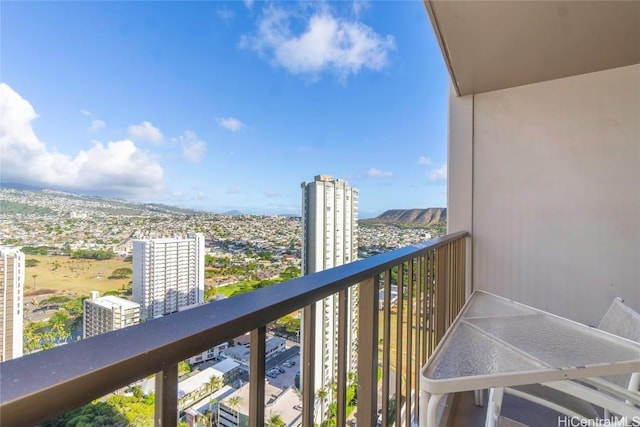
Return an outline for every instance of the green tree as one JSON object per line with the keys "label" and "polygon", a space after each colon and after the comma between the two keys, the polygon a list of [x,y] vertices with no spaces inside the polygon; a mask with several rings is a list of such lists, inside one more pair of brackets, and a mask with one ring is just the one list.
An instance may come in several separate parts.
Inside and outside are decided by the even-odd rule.
{"label": "green tree", "polygon": [[41,338],[39,334],[35,330],[30,328],[28,324],[24,330],[23,335],[23,343],[24,353],[28,354],[40,348],[40,342]]}
{"label": "green tree", "polygon": [[40,262],[39,260],[32,258],[25,260],[25,267],[33,267],[37,266]]}
{"label": "green tree", "polygon": [[122,267],[124,268],[119,268],[114,270],[111,275],[107,278],[111,279],[125,279],[129,278],[132,274],[132,269],[127,267]]}
{"label": "green tree", "polygon": [[232,411],[236,411],[237,407],[241,404],[243,400],[241,396],[233,396],[228,399],[227,400],[227,404],[230,408]]}
{"label": "green tree", "polygon": [[179,375],[184,375],[190,373],[192,369],[188,362],[184,361],[180,361],[178,364],[178,371]]}
{"label": "green tree", "polygon": [[62,315],[61,318],[53,322],[51,327],[51,331],[53,339],[56,344],[63,343],[69,338],[70,334],[66,327],[66,321],[62,319]]}
{"label": "green tree", "polygon": [[[207,409],[203,411],[203,415],[198,423],[198,426],[203,425],[207,427],[208,427],[212,426],[213,422],[213,418],[214,414],[212,410],[211,409],[211,401],[209,409]],[[204,424],[199,424],[202,422]]]}
{"label": "green tree", "polygon": [[206,385],[209,393],[213,393],[221,389],[224,383],[223,377],[212,375],[209,379],[208,383]]}
{"label": "green tree", "polygon": [[106,260],[111,259],[115,257],[115,253],[111,250],[95,250],[81,249],[76,251],[72,252],[71,257],[73,259],[85,259]]}
{"label": "green tree", "polygon": [[267,421],[266,426],[269,427],[284,427],[286,424],[283,420],[281,416],[278,414],[274,414],[270,416],[270,417]]}
{"label": "green tree", "polygon": [[210,286],[206,288],[205,291],[204,297],[205,301],[208,301],[215,297],[219,292],[218,288],[215,286]]}
{"label": "green tree", "polygon": [[149,427],[153,426],[154,410],[154,403],[155,399],[153,394],[141,397],[136,395],[132,396],[112,395],[107,399],[107,403],[113,406],[126,417],[126,423],[123,425],[139,427]]}
{"label": "green tree", "polygon": [[56,295],[51,297],[44,299],[39,302],[39,306],[42,307],[49,305],[61,305],[66,303],[70,301],[70,298]]}
{"label": "green tree", "polygon": [[128,425],[126,416],[115,407],[109,403],[100,401],[96,401],[75,409],[60,416],[45,422],[40,426],[47,427],[69,426],[80,427],[87,427],[94,426],[98,427],[119,426]]}
{"label": "green tree", "polygon": [[141,386],[140,385],[136,385],[132,387],[131,386],[131,391],[134,397],[135,397],[138,399],[143,399],[144,397],[144,393]]}

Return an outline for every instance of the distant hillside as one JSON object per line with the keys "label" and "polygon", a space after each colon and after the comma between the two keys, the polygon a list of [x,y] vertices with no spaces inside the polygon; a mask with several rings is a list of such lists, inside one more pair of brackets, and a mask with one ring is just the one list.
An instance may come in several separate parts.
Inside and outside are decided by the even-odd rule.
{"label": "distant hillside", "polygon": [[20,184],[12,184],[5,186],[0,186],[0,215],[65,215],[76,214],[97,215],[101,214],[131,216],[154,214],[181,215],[195,215],[201,213],[201,211],[154,203],[142,203],[102,197],[85,195],[47,189],[22,189]]}
{"label": "distant hillside", "polygon": [[401,225],[413,227],[425,227],[441,223],[446,223],[446,208],[428,208],[426,209],[395,209],[387,211],[377,217],[372,219],[362,220],[365,224],[374,224],[378,223]]}

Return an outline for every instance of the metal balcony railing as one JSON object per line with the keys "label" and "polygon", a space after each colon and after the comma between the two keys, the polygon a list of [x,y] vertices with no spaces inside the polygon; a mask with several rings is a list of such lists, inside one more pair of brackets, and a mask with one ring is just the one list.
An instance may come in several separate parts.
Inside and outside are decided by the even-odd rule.
{"label": "metal balcony railing", "polygon": [[[383,425],[409,425],[418,418],[417,393],[419,370],[465,302],[465,254],[466,232],[459,232],[227,299],[203,305],[127,328],[5,362],[0,364],[0,426],[36,425],[155,373],[156,382],[155,425],[176,426],[178,417],[177,406],[178,362],[250,331],[250,427],[264,426],[265,362],[264,358],[266,327],[268,323],[299,309],[304,309],[303,335],[312,338],[303,340],[303,426],[313,426],[313,408],[316,391],[312,380],[316,362],[312,357],[315,329],[313,323],[315,303],[336,293],[340,302],[346,301],[348,288],[359,285],[357,424],[374,426],[379,416]],[[340,303],[338,311],[338,376],[335,389],[337,406],[336,425],[344,427],[346,420],[347,365],[346,358],[348,342],[346,304]],[[397,286],[397,298],[391,298],[392,286]],[[379,415],[378,390],[382,395]],[[382,289],[383,303],[378,295]]]}

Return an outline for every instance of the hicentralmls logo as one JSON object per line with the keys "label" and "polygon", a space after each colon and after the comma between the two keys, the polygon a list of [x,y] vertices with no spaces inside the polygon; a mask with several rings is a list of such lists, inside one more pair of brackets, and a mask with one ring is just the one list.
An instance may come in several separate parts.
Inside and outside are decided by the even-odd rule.
{"label": "hicentralmls logo", "polygon": [[639,416],[635,416],[631,419],[624,417],[613,419],[602,418],[588,419],[583,419],[576,417],[570,417],[566,416],[562,417],[558,417],[558,427],[614,427],[632,426],[636,427],[640,426],[640,414]]}

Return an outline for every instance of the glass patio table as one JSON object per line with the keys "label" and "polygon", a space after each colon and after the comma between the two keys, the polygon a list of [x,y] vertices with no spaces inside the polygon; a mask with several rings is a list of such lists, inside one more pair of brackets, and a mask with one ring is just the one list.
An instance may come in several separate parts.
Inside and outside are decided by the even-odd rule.
{"label": "glass patio table", "polygon": [[482,291],[475,291],[465,305],[421,371],[420,388],[421,412],[421,426],[436,426],[438,402],[443,395],[450,393],[532,384],[540,384],[560,390],[599,405],[623,416],[640,418],[640,410],[635,406],[569,380],[640,372],[640,344],[570,320]]}

